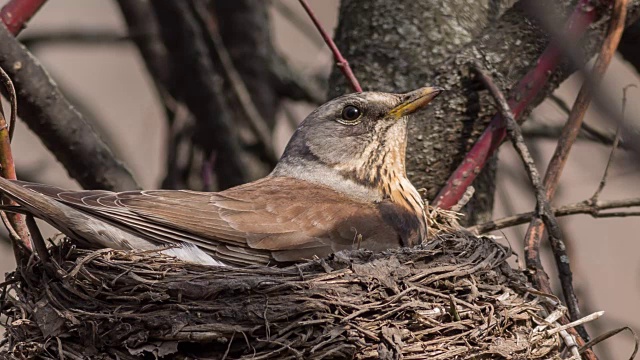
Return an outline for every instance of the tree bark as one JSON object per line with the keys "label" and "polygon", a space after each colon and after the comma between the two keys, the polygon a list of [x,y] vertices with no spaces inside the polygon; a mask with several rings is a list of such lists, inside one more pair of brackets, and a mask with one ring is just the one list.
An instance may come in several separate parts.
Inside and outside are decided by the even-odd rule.
{"label": "tree bark", "polygon": [[[471,42],[490,23],[497,21],[502,13],[516,1],[512,0],[495,0],[470,2],[463,0],[444,0],[428,1],[348,0],[341,3],[339,24],[335,36],[339,47],[345,55],[365,90],[404,92],[431,83],[434,71],[443,62]],[[444,136],[439,129],[450,126],[445,122],[439,124],[426,122],[427,116],[421,114],[418,126],[412,126],[408,153],[407,174],[418,188],[426,188],[429,200],[433,198],[453,168],[447,157],[453,154],[459,156],[462,152],[460,143]],[[482,173],[474,184],[477,191],[467,207],[467,221],[474,222],[478,219],[490,219],[493,202],[493,187],[495,175],[495,166],[491,166]],[[330,80],[330,97],[344,93],[346,86],[339,72],[334,71]],[[445,101],[440,98],[437,103]]]}
{"label": "tree bark", "polygon": [[[407,156],[407,173],[416,187],[427,188],[427,199],[433,199],[452,171],[456,168],[495,112],[490,97],[480,89],[468,65],[472,61],[477,61],[491,71],[503,90],[508,90],[532,67],[548,43],[548,35],[525,16],[525,0],[519,2],[496,20],[496,16],[511,4],[507,2],[476,2],[472,6],[466,1],[450,1],[446,0],[423,2],[374,0],[345,0],[341,7],[336,39],[364,88],[370,90],[402,92],[429,84],[443,87],[448,90],[410,123]],[[485,220],[490,214],[493,200],[491,183],[495,183],[490,169],[475,182],[476,200],[467,207],[468,223]],[[540,102],[572,72],[565,65],[556,72],[536,103]],[[603,21],[590,33],[586,48],[589,56],[600,40],[608,22]],[[330,82],[332,95],[343,93],[346,87],[338,72],[334,71]],[[558,13],[564,13],[569,9],[572,1],[557,1]],[[473,14],[473,18],[459,18],[457,14]],[[632,1],[632,8],[637,10],[639,1]],[[631,19],[637,17],[637,11],[629,13]]]}

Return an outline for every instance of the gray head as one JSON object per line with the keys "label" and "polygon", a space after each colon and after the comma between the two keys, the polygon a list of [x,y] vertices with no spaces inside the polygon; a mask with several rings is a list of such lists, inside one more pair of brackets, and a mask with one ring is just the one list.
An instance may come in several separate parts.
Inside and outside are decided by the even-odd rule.
{"label": "gray head", "polygon": [[[292,176],[302,178],[314,177],[319,182],[325,183],[322,177],[330,177],[336,174],[366,187],[373,188],[384,187],[384,179],[390,176],[404,176],[404,163],[406,144],[406,129],[408,116],[418,110],[423,108],[443,90],[433,87],[426,87],[404,94],[397,94],[377,92],[364,92],[345,95],[334,99],[317,108],[302,122],[291,138],[272,176]],[[319,173],[315,174],[313,169],[318,169]],[[304,174],[300,172],[312,172],[312,174]]]}

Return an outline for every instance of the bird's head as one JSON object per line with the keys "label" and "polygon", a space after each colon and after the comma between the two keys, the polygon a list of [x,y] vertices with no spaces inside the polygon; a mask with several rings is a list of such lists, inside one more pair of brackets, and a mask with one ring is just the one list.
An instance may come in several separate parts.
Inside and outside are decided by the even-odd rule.
{"label": "bird's head", "polygon": [[404,174],[404,165],[407,121],[410,115],[423,108],[443,91],[436,87],[425,87],[405,94],[397,94],[377,92],[362,92],[345,95],[334,99],[322,105],[312,112],[300,125],[289,142],[275,171],[275,175],[290,175],[298,169],[310,169],[310,165],[327,168],[362,185],[375,187],[377,182],[393,167]]}

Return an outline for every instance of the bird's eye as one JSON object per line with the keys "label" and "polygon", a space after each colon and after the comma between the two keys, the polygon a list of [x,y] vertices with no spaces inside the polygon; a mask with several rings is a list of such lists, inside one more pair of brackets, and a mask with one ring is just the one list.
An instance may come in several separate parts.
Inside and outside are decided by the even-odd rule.
{"label": "bird's eye", "polygon": [[353,121],[359,118],[362,114],[361,110],[355,106],[351,105],[348,105],[343,109],[342,114],[342,119],[349,121]]}

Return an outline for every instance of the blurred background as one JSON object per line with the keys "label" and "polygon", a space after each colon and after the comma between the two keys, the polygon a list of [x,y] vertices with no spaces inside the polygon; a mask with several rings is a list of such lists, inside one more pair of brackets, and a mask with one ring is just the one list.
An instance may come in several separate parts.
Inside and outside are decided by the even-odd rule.
{"label": "blurred background", "polygon": [[[40,41],[29,47],[55,80],[80,109],[88,114],[93,127],[100,133],[130,170],[143,188],[159,188],[166,176],[167,122],[153,83],[135,45],[127,41],[103,41],[75,43],[64,43]],[[594,219],[586,214],[561,218],[573,267],[575,283],[584,314],[600,310],[606,311],[606,316],[587,326],[593,336],[616,327],[629,326],[640,331],[640,221],[634,217]],[[125,37],[127,28],[116,2],[101,0],[56,0],[46,4],[21,35],[23,39],[70,30],[107,33]],[[306,18],[296,0],[275,0],[281,5],[269,7],[273,45],[291,67],[316,79],[327,78],[332,69],[332,56],[317,34],[307,34],[291,21],[291,14],[283,13],[282,6],[306,22]],[[560,206],[589,198],[598,186],[611,148],[591,140],[579,140],[573,149],[554,203]],[[19,120],[13,146],[19,177],[73,189],[80,188],[28,128]],[[530,211],[534,208],[534,199],[521,163],[508,143],[500,150],[494,218]],[[616,152],[608,183],[600,199],[619,199],[640,196],[640,176],[636,158],[623,149]],[[315,106],[304,103],[285,102],[278,110],[275,131],[275,151],[279,155],[294,129],[294,122],[300,122]],[[609,70],[603,85],[611,98],[620,103],[622,98],[622,88],[629,84],[640,84],[637,72],[620,58],[616,58]],[[558,128],[566,120],[567,114],[551,101],[547,100],[532,113],[530,123]],[[633,348],[631,335],[623,333],[597,347],[597,352],[605,359],[627,358]],[[330,30],[336,28],[339,0],[310,1],[321,22]],[[556,140],[537,135],[529,137],[529,144],[534,150],[539,167],[543,170],[554,151]],[[522,255],[522,239],[526,229],[525,225],[495,233]],[[626,115],[630,122],[640,123],[640,89],[630,89]],[[554,93],[571,105],[582,81],[573,76]],[[590,110],[584,121],[608,134],[615,132],[611,124],[599,111]],[[7,242],[1,242],[1,269],[5,272],[14,269],[13,256]],[[553,263],[547,262],[546,269],[554,269]],[[48,228],[46,235],[53,235],[52,229]]]}

